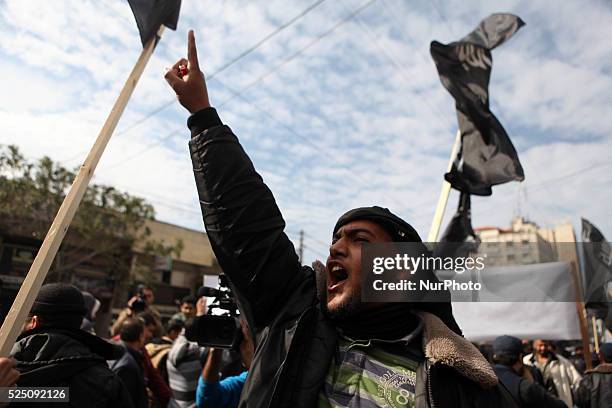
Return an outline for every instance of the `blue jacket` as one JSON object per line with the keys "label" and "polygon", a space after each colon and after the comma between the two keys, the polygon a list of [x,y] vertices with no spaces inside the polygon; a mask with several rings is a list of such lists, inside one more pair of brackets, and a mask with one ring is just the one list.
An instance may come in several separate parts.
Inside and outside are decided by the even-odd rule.
{"label": "blue jacket", "polygon": [[236,376],[228,377],[219,382],[207,382],[200,376],[196,393],[196,406],[199,408],[236,408],[240,399],[241,392],[247,376],[247,371],[243,371],[240,375]]}

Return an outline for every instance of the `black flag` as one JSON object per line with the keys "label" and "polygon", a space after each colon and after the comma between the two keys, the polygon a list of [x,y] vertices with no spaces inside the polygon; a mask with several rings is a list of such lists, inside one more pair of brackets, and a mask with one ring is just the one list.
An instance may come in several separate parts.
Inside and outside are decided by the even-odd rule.
{"label": "black flag", "polygon": [[608,282],[612,281],[612,254],[610,244],[606,240],[601,232],[590,222],[583,218],[582,221],[582,239],[584,243],[585,288],[585,308],[598,309],[606,312],[600,317],[605,318],[605,314],[608,310],[608,299],[606,294]]}
{"label": "black flag", "polygon": [[503,127],[489,109],[488,83],[490,79],[492,63],[491,50],[512,36],[524,23],[520,18],[511,14],[493,14],[481,22],[475,30],[459,41],[445,45],[433,40],[430,46],[430,51],[435,63],[442,83],[455,99],[459,126],[461,134],[461,145],[450,172],[445,175],[445,179],[456,189],[466,193],[485,196],[492,194],[491,186],[514,180],[524,181],[524,174],[515,149]]}
{"label": "black flag", "polygon": [[466,256],[471,252],[476,252],[478,248],[480,240],[475,234],[471,221],[471,204],[470,195],[466,193],[461,193],[456,214],[453,217],[446,228],[434,252],[436,256],[443,257],[449,256],[454,257],[462,257]]}
{"label": "black flag", "polygon": [[127,0],[130,6],[134,15],[139,31],[143,47],[155,35],[162,24],[173,30],[176,30],[180,10],[181,0]]}

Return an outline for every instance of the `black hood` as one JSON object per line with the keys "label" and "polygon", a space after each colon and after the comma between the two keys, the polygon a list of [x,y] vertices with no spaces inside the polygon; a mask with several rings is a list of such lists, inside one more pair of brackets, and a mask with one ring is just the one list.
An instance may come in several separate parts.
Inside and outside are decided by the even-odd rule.
{"label": "black hood", "polygon": [[18,385],[25,386],[39,384],[59,384],[91,366],[102,364],[106,367],[106,360],[118,359],[124,352],[122,348],[81,330],[59,329],[41,327],[22,333],[13,347],[11,355],[17,362],[17,368],[21,375]]}

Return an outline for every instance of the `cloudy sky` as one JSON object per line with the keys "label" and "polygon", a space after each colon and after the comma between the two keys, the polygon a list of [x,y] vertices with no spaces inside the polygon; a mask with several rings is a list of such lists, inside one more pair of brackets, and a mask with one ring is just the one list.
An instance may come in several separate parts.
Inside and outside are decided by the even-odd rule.
{"label": "cloudy sky", "polygon": [[[299,230],[305,230],[305,262],[325,256],[332,226],[339,215],[355,206],[382,205],[411,222],[423,237],[427,236],[457,126],[452,97],[442,88],[428,50],[430,41],[452,42],[467,34],[481,19],[494,12],[513,12],[528,24],[493,53],[494,65],[490,89],[492,108],[512,138],[525,170],[526,181],[495,187],[493,197],[473,199],[473,226],[507,226],[517,213],[545,226],[568,220],[578,229],[580,217],[587,217],[612,239],[612,159],[612,7],[608,1],[500,1],[434,0],[240,1],[184,0],[177,32],[166,30],[97,169],[94,180],[146,198],[155,206],[158,219],[203,231],[187,147],[186,112],[178,105],[163,78],[164,68],[186,54],[187,30],[195,29],[201,65],[209,79],[209,94],[223,121],[232,127],[273,192],[287,222],[287,232],[297,245]],[[0,124],[0,144],[16,144],[32,160],[46,155],[70,168],[83,161],[142,48],[128,2],[118,0],[90,1],[0,0]],[[459,195],[451,193],[444,225],[455,209]],[[226,68],[226,64],[267,37],[255,50]]]}

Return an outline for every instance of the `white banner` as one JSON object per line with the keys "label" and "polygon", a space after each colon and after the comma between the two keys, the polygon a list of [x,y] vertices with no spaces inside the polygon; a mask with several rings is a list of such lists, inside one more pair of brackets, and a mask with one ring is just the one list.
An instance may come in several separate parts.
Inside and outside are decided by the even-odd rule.
{"label": "white banner", "polygon": [[[501,335],[510,335],[523,339],[532,339],[541,338],[555,340],[572,340],[581,338],[578,318],[575,302],[556,302],[546,301],[546,291],[542,291],[542,301],[538,302],[453,302],[453,312],[458,323],[467,339],[473,341],[490,341]],[[481,273],[491,279],[496,274],[517,277],[531,275],[530,280],[538,281],[540,288],[548,286],[557,290],[573,291],[572,280],[567,263],[552,263],[528,265],[498,268],[489,268]],[[482,292],[480,298],[485,299],[489,296]],[[567,299],[573,298],[573,293],[568,292]]]}

